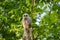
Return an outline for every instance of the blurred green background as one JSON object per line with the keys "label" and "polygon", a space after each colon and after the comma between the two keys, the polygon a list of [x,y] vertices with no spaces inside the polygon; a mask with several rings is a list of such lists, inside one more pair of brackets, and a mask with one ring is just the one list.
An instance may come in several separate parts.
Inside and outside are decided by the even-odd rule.
{"label": "blurred green background", "polygon": [[34,0],[0,0],[0,40],[20,40],[22,38],[23,34],[24,30],[23,32],[22,21],[22,16],[24,13],[28,13],[30,16],[32,20],[33,33],[34,37],[35,40],[60,40],[60,0],[35,0],[35,4],[34,5]]}

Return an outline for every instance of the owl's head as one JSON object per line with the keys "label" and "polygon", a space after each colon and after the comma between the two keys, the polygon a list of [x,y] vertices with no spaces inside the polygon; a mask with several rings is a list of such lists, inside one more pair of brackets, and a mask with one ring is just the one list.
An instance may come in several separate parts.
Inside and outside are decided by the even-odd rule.
{"label": "owl's head", "polygon": [[26,12],[24,15],[23,13],[23,19],[25,19],[29,18],[29,16]]}

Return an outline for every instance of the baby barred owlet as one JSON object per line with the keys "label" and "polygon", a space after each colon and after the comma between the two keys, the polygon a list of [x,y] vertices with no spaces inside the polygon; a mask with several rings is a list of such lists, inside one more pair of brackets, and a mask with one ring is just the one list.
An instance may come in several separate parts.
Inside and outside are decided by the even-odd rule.
{"label": "baby barred owlet", "polygon": [[23,18],[22,22],[24,29],[26,29],[30,27],[31,27],[31,19],[27,13],[25,13],[24,15],[23,13]]}
{"label": "baby barred owlet", "polygon": [[26,13],[24,14],[23,15],[22,24],[24,29],[23,40],[33,40],[33,37],[31,24],[32,23],[31,20],[30,16]]}

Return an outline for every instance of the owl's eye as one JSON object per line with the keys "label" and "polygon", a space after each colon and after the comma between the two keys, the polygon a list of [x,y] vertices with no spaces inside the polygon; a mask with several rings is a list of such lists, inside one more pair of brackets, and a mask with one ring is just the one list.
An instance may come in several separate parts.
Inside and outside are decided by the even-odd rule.
{"label": "owl's eye", "polygon": [[24,15],[24,17],[27,17],[29,15]]}

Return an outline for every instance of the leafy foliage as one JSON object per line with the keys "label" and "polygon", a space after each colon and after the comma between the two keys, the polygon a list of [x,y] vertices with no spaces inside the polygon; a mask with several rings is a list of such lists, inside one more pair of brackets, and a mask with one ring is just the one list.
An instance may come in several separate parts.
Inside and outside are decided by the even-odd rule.
{"label": "leafy foliage", "polygon": [[[35,4],[34,5],[34,0],[33,1],[31,0],[0,0],[0,40],[20,40],[18,39],[22,38],[23,34],[22,19],[22,15],[25,13],[27,13],[31,16],[32,22],[33,31],[34,37],[35,40],[60,40],[60,0],[36,0]],[[39,21],[37,20],[36,22],[36,19],[39,19]],[[43,13],[44,15],[45,16],[42,15]],[[38,22],[38,24],[35,23]]]}

